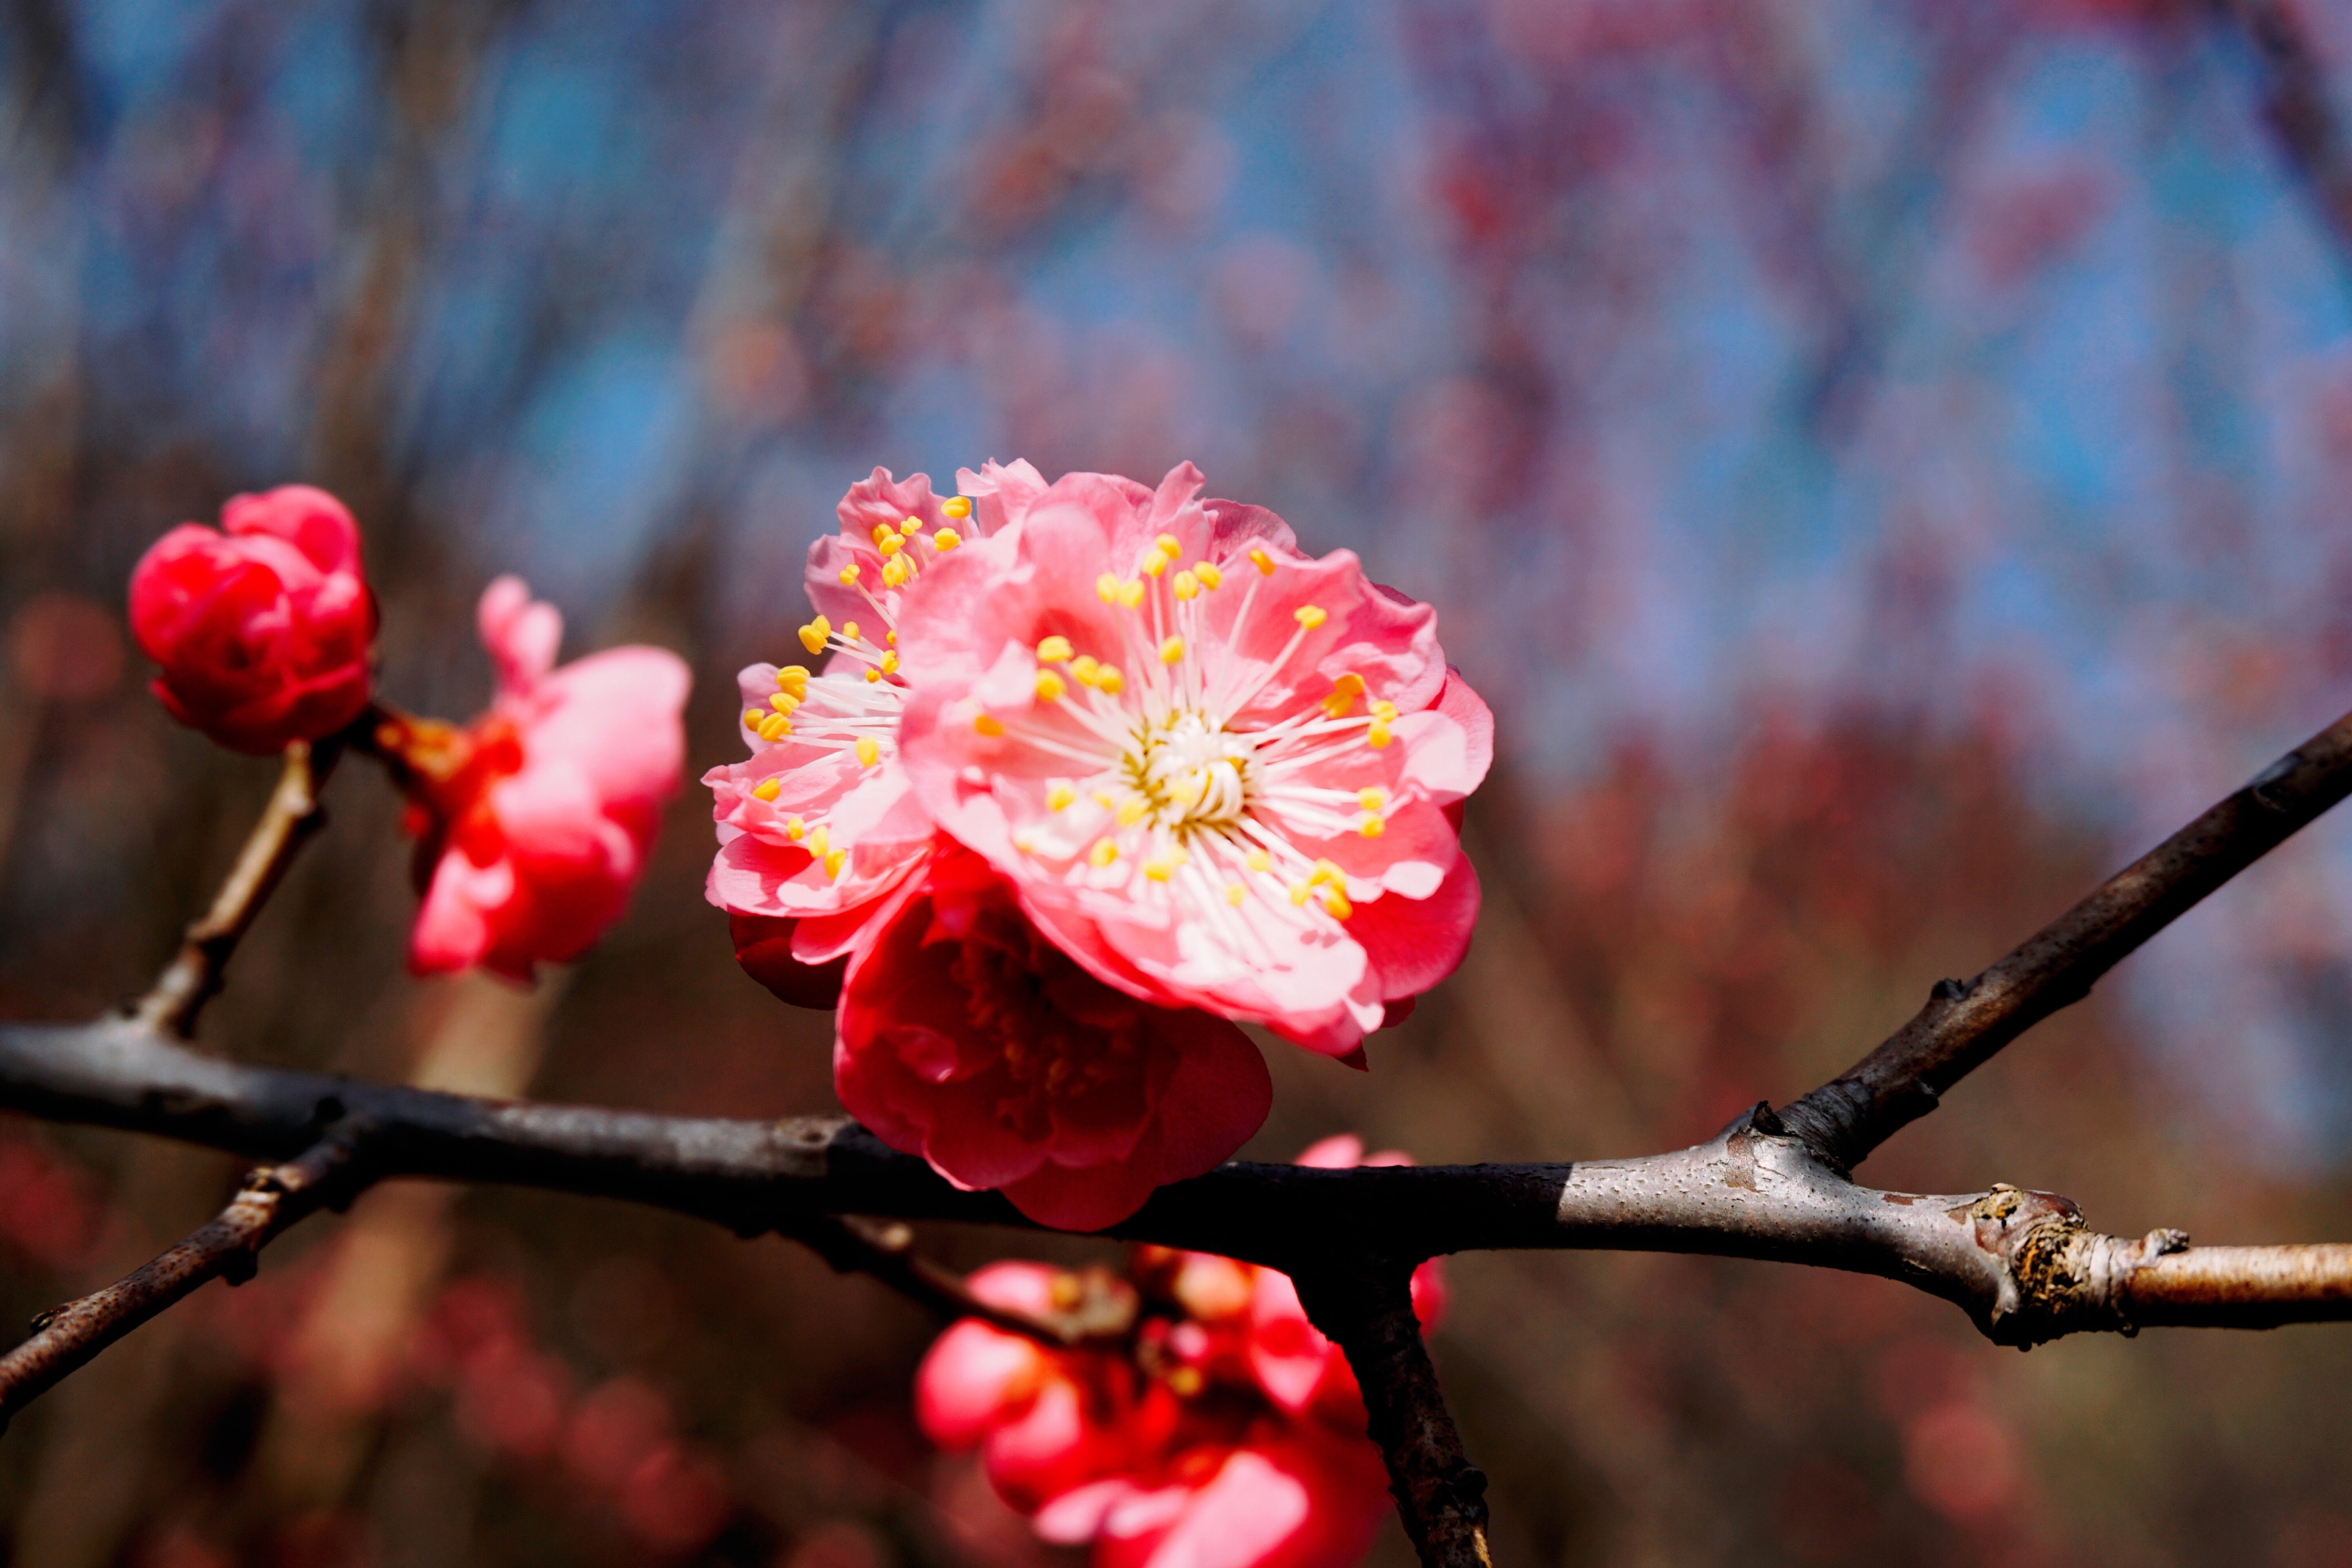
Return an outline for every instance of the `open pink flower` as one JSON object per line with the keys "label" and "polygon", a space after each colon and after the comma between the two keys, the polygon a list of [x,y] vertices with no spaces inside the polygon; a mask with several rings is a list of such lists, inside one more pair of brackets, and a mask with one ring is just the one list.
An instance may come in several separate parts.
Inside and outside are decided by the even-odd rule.
{"label": "open pink flower", "polygon": [[1092,1542],[1094,1568],[1351,1568],[1370,1551],[1389,1505],[1386,1471],[1370,1443],[1309,1426],[1261,1429],[1234,1446],[1203,1445],[1186,1450],[1157,1478],[1110,1477],[1065,1493],[1037,1513],[1034,1528],[1045,1540],[1071,1545]]}
{"label": "open pink flower", "polygon": [[835,1081],[844,1107],[890,1146],[920,1154],[959,1187],[999,1190],[1027,1216],[1064,1229],[1096,1230],[1131,1215],[1158,1185],[1204,1173],[1230,1155],[1261,1125],[1271,1102],[1270,1078],[1255,1047],[1233,1025],[1201,1012],[1145,1005],[1089,975],[1031,926],[1003,880],[977,856],[944,841],[866,926],[851,952],[838,1016]]}
{"label": "open pink flower", "polygon": [[370,693],[369,655],[376,626],[375,604],[362,574],[359,531],[347,508],[324,490],[298,485],[229,500],[223,509],[221,531],[191,521],[173,529],[151,546],[133,570],[130,592],[131,626],[143,650],[162,667],[153,691],[176,720],[239,752],[265,755],[298,740],[316,740],[349,724],[364,708]]}
{"label": "open pink flower", "polygon": [[913,791],[933,819],[1010,878],[1039,928],[1094,973],[1136,996],[1262,1023],[1310,1048],[1347,1057],[1391,1009],[1449,973],[1465,951],[1479,894],[1449,813],[1483,777],[1491,756],[1491,718],[1439,650],[1432,609],[1368,581],[1351,552],[1305,558],[1282,521],[1265,510],[1197,500],[1202,476],[1187,463],[1152,489],[1117,476],[1074,473],[1022,500],[1020,524],[932,564],[895,626],[911,689],[899,740]]}
{"label": "open pink flower", "polygon": [[498,669],[491,710],[464,731],[429,721],[390,721],[377,741],[404,765],[416,813],[424,899],[411,938],[411,965],[421,973],[480,965],[519,980],[530,980],[535,963],[574,959],[619,918],[644,868],[663,804],[679,786],[684,747],[681,712],[691,678],[682,659],[647,646],[614,648],[554,669],[562,620],[552,605],[531,601],[521,580],[508,575],[491,583],[479,603],[478,631]]}
{"label": "open pink flower", "polygon": [[965,497],[935,498],[927,474],[898,482],[883,468],[850,489],[836,509],[842,530],[811,546],[807,588],[818,614],[799,634],[810,658],[831,656],[821,673],[802,665],[754,664],[741,672],[740,731],[751,754],[745,762],[712,769],[702,780],[712,791],[720,847],[707,884],[709,900],[737,917],[738,951],[747,968],[787,1000],[829,1005],[823,975],[842,960],[877,901],[927,860],[935,831],[898,762],[898,733],[907,689],[897,637],[897,623],[923,578],[966,542],[1005,529],[1045,482],[1031,466],[992,464],[960,476]]}

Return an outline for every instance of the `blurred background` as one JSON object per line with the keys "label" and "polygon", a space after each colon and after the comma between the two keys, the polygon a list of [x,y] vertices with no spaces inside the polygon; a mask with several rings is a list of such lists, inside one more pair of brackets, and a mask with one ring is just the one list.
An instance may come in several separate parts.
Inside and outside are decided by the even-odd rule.
{"label": "blurred background", "polygon": [[[1448,653],[1498,710],[1500,759],[1466,830],[1489,896],[1469,963],[1355,1073],[1279,1045],[1265,1158],[1347,1128],[1433,1160],[1631,1154],[1704,1137],[1746,1103],[1799,1094],[2352,700],[2352,169],[2328,110],[2352,100],[2352,4],[2274,0],[2232,11],[2152,0],[644,0],[584,6],[420,0],[8,0],[0,40],[0,1013],[79,1018],[140,990],[227,864],[274,773],[174,729],[149,697],[120,612],[129,566],[155,535],[243,490],[307,479],[354,506],[383,602],[386,696],[460,720],[488,697],[470,606],[490,574],[519,570],[568,614],[568,651],[655,640],[694,662],[693,769],[734,758],[732,670],[790,645],[803,550],[854,478],[1012,458],[1156,477],[1180,458],[1439,606]],[[909,1424],[908,1375],[936,1324],[791,1248],[609,1204],[422,1187],[384,1189],[274,1247],[254,1285],[208,1289],[34,1407],[0,1443],[0,1523],[11,1568],[709,1563],[809,1568],[1052,1568],[966,1461],[930,1455]],[[1500,1563],[2352,1563],[2352,1330],[2069,1341],[2026,1357],[1983,1344],[1953,1310],[1884,1281],[1677,1258],[1467,1257],[1436,1354],[1494,1496]],[[2352,1238],[2352,827],[2336,819],[2297,839],[2001,1058],[1867,1166],[1876,1184],[1959,1191],[2001,1180],[2072,1194],[2106,1230],[2179,1224],[2208,1242]],[[830,1110],[825,1016],[791,1013],[741,976],[701,890],[708,796],[687,790],[630,917],[589,960],[532,991],[405,978],[406,851],[383,781],[355,763],[201,1033],[218,1052],[490,1092],[756,1116]],[[0,1319],[25,1316],[133,1265],[215,1210],[236,1172],[209,1153],[0,1121]],[[1088,1256],[1087,1244],[940,1231],[939,1257]]]}

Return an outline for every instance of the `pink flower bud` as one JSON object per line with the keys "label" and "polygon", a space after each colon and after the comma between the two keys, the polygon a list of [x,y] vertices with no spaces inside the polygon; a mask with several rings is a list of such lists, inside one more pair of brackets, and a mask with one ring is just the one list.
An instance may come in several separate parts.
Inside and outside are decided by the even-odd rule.
{"label": "pink flower bud", "polygon": [[320,489],[299,485],[233,499],[223,508],[223,531],[186,522],[154,542],[132,572],[130,593],[131,626],[142,649],[163,668],[152,689],[173,717],[231,749],[253,754],[273,753],[293,741],[320,739],[353,721],[370,696],[369,652],[377,624],[373,598],[361,573],[359,529],[344,505]]}

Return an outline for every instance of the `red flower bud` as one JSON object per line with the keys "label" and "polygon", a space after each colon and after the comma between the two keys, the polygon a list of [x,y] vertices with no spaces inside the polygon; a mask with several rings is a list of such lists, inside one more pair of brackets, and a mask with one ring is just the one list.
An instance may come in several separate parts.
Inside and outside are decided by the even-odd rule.
{"label": "red flower bud", "polygon": [[166,533],[141,558],[130,583],[130,620],[142,648],[163,668],[152,689],[174,718],[235,751],[267,755],[297,740],[315,740],[343,727],[359,715],[370,697],[369,653],[377,623],[373,598],[361,574],[359,531],[350,513],[334,497],[310,486],[286,486],[261,495],[236,496],[222,509],[223,531],[189,522]]}

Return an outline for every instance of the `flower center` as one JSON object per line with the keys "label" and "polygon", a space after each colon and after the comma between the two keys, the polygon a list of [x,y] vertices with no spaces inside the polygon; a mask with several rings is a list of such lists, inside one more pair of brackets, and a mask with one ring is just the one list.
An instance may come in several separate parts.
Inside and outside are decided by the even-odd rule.
{"label": "flower center", "polygon": [[1251,741],[1191,710],[1179,710],[1155,726],[1147,721],[1121,761],[1132,788],[1149,803],[1154,820],[1181,837],[1193,828],[1213,829],[1231,826],[1243,817],[1257,790],[1261,770]]}

